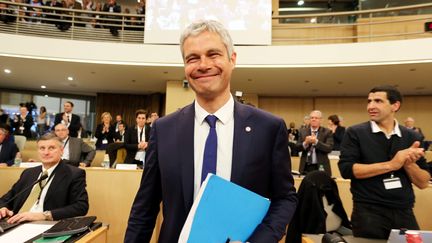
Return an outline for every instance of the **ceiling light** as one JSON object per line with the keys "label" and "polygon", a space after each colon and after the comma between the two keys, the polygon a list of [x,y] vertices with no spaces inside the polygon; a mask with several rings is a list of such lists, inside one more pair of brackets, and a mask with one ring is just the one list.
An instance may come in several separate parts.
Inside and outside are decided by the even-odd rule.
{"label": "ceiling light", "polygon": [[9,69],[4,69],[4,71],[5,73],[10,74],[11,72],[11,70]]}
{"label": "ceiling light", "polygon": [[41,87],[42,89],[46,89],[46,86],[45,85],[41,85]]}
{"label": "ceiling light", "polygon": [[70,81],[73,81],[73,77],[69,76],[67,79]]}
{"label": "ceiling light", "polygon": [[303,0],[299,0],[297,3],[298,6],[302,6],[304,3],[304,1]]}

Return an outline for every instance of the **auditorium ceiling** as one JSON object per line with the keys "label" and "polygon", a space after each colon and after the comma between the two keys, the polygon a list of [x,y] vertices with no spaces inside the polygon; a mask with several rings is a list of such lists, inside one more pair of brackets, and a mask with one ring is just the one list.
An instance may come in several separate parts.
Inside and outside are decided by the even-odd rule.
{"label": "auditorium ceiling", "polygon": [[[295,97],[312,96],[364,96],[372,86],[379,84],[387,84],[396,85],[406,95],[432,95],[432,82],[430,72],[432,68],[432,63],[385,65],[371,66],[343,67],[274,68],[250,68],[236,67],[231,84],[232,91],[241,91],[262,96],[291,96]],[[45,92],[56,92],[89,95],[95,95],[99,92],[133,94],[165,93],[166,87],[166,81],[182,81],[184,75],[182,67],[167,67],[95,64],[41,60],[0,56],[0,88],[17,89],[24,89]],[[6,74],[3,70],[6,65],[13,72]],[[73,76],[73,81],[68,80],[67,76]],[[41,89],[41,85],[45,85],[47,89]]]}

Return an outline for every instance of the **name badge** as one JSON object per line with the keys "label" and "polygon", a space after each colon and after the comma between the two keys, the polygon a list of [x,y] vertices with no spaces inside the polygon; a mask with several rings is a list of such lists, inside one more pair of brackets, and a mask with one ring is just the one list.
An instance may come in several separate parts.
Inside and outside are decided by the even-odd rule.
{"label": "name badge", "polygon": [[394,178],[383,179],[383,182],[386,190],[389,190],[393,189],[402,188],[402,185],[399,177],[392,177]]}
{"label": "name badge", "polygon": [[102,144],[108,144],[108,140],[107,139],[103,139],[102,142]]}

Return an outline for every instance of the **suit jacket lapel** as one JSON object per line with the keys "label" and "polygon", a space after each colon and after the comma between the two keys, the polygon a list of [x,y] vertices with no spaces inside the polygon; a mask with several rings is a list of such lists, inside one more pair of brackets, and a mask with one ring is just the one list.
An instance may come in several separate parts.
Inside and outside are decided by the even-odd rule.
{"label": "suit jacket lapel", "polygon": [[178,140],[177,143],[182,145],[179,152],[180,156],[181,177],[183,190],[184,202],[186,213],[190,210],[193,202],[194,184],[194,120],[195,116],[194,103],[191,104],[180,111],[178,122],[176,124],[176,128],[177,134],[176,139]]}
{"label": "suit jacket lapel", "polygon": [[56,168],[54,169],[54,173],[55,173],[47,192],[45,197],[44,204],[44,208],[46,204],[46,203],[52,195],[55,195],[56,190],[60,188],[61,188],[61,186],[57,186],[63,184],[61,183],[66,177],[66,172],[64,168],[66,165],[62,162],[64,161],[60,161]]}
{"label": "suit jacket lapel", "polygon": [[233,149],[232,162],[231,181],[235,183],[240,183],[241,181],[243,169],[246,165],[244,164],[247,162],[250,155],[250,147],[253,140],[254,134],[254,130],[258,129],[248,118],[250,117],[251,113],[246,107],[235,101],[234,110],[234,128]]}
{"label": "suit jacket lapel", "polygon": [[78,153],[74,153],[77,149],[76,142],[75,144],[76,139],[75,141],[71,136],[69,139],[69,160],[72,161],[78,161],[81,159],[79,158],[75,158],[74,155]]}

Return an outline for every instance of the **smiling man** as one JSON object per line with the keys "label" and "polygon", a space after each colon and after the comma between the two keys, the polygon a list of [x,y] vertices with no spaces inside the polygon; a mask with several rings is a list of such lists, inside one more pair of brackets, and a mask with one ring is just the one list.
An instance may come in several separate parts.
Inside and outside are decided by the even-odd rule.
{"label": "smiling man", "polygon": [[150,242],[161,200],[163,211],[163,221],[158,242],[163,243],[177,242],[184,223],[204,179],[209,172],[220,176],[271,200],[271,204],[268,213],[249,238],[250,243],[268,243],[277,242],[282,238],[287,224],[294,213],[297,201],[291,171],[287,129],[283,120],[261,110],[235,102],[230,92],[230,83],[237,57],[228,31],[217,21],[202,21],[190,25],[182,34],[180,45],[185,67],[185,75],[195,94],[195,102],[174,113],[159,119],[152,126],[143,177],[131,211],[126,235],[125,242]]}
{"label": "smiling man", "polygon": [[[61,158],[63,151],[63,142],[51,132],[41,137],[37,143],[40,159],[43,165],[24,170],[18,181],[13,185],[12,189],[0,198],[0,218],[9,218],[8,223],[45,220],[58,220],[71,217],[84,216],[88,210],[88,197],[86,187],[85,171],[64,163]],[[27,188],[45,174],[47,175],[46,179],[36,184],[31,188]]]}
{"label": "smiling man", "polygon": [[421,138],[419,134],[412,130],[399,125],[394,114],[400,109],[402,102],[402,96],[398,90],[391,86],[380,86],[374,88],[369,92],[367,110],[370,118],[369,122],[362,123],[348,128],[341,145],[341,153],[339,165],[342,176],[347,179],[351,179],[351,191],[353,195],[353,211],[351,219],[354,236],[358,237],[387,239],[391,229],[405,228],[414,230],[419,228],[412,209],[414,205],[414,195],[411,183],[422,189],[427,188],[430,175],[424,156],[424,150],[420,148]]}

